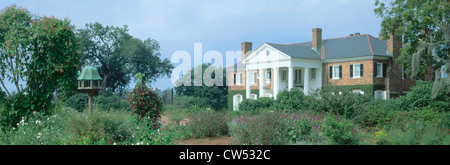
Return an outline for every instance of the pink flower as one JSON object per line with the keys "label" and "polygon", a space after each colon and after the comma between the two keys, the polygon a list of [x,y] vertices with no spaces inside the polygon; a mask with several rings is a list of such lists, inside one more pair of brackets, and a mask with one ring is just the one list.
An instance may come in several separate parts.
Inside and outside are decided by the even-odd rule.
{"label": "pink flower", "polygon": [[164,131],[164,128],[162,126],[161,130]]}

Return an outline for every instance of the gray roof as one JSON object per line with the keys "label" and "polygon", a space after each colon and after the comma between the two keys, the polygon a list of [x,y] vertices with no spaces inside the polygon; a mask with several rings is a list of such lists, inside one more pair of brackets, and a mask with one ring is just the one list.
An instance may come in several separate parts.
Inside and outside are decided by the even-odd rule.
{"label": "gray roof", "polygon": [[[352,36],[322,40],[322,49],[317,50],[313,50],[312,47],[311,41],[305,42],[295,43],[289,44],[285,44],[265,43],[291,57],[295,58],[312,59],[322,59],[322,55],[325,60],[330,59],[350,58],[354,57],[371,56],[384,56],[391,57],[387,53],[387,46],[386,41],[381,40],[372,36],[368,34],[362,34],[360,35]],[[229,67],[234,67],[239,68],[246,67],[241,61]]]}
{"label": "gray roof", "polygon": [[245,64],[241,63],[244,62],[242,60],[238,62],[237,63],[227,67],[227,69],[235,68],[233,69],[237,70],[240,70],[245,69]]}
{"label": "gray roof", "polygon": [[[375,56],[373,55],[382,56],[389,56],[387,53],[387,47],[386,42],[367,34],[363,34],[361,35],[330,39],[326,39],[322,41],[323,48],[318,50],[322,57],[322,50],[323,50],[323,55],[325,59],[331,59],[346,58],[366,56]],[[287,46],[302,46],[307,47],[312,50],[311,48],[312,46],[311,41],[307,42],[303,42],[299,43],[287,44]],[[284,52],[292,57],[303,58],[296,55],[298,54],[309,54],[309,52],[305,50],[294,53],[290,52]]]}
{"label": "gray roof", "polygon": [[305,46],[290,45],[286,45],[270,43],[265,43],[280,51],[292,57],[297,58],[312,59],[316,59],[320,60],[321,58],[318,53],[315,52],[311,47]]}

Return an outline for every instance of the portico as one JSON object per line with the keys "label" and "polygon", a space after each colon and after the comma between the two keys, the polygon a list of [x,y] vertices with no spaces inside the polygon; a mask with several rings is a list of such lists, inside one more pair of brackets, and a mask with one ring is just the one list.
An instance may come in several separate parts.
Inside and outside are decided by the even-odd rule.
{"label": "portico", "polygon": [[[290,90],[293,88],[300,88],[307,95],[313,90],[321,87],[322,83],[321,76],[322,72],[321,65],[321,61],[316,54],[317,58],[307,58],[311,56],[305,55],[306,58],[293,58],[278,49],[283,49],[282,45],[271,44],[269,43],[265,43],[247,58],[243,62],[246,68],[247,81],[246,86],[246,94],[247,98],[250,98],[251,87],[250,78],[250,72],[258,71],[259,86],[259,97],[272,97],[276,100],[278,93],[284,90]],[[301,49],[304,47],[298,47]]]}

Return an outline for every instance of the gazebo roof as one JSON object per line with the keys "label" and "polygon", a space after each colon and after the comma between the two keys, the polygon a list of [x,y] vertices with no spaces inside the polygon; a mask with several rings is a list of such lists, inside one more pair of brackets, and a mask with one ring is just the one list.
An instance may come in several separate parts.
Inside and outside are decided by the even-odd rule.
{"label": "gazebo roof", "polygon": [[81,73],[81,74],[78,78],[78,80],[102,80],[102,79],[99,74],[97,69],[95,67],[89,66],[85,66],[87,67],[84,67]]}

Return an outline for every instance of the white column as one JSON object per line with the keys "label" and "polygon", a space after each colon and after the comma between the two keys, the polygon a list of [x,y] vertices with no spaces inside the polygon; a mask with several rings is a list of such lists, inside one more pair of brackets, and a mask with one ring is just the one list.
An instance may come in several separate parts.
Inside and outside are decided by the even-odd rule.
{"label": "white column", "polygon": [[294,74],[293,68],[291,65],[288,70],[288,90],[291,90],[293,88],[294,84],[294,77],[293,73]]}
{"label": "white column", "polygon": [[250,72],[248,68],[246,71],[246,98],[249,99],[251,98],[251,94],[250,79]]}
{"label": "white column", "polygon": [[280,68],[277,67],[273,68],[274,72],[274,79],[273,83],[274,81],[273,94],[275,100],[277,98],[277,96],[279,89],[279,69]]}
{"label": "white column", "polygon": [[259,69],[259,93],[260,97],[265,97],[265,75],[264,72],[265,74],[264,70],[266,69]]}
{"label": "white column", "polygon": [[304,71],[304,91],[305,95],[308,95],[309,93],[309,69],[311,68],[305,68]]}

